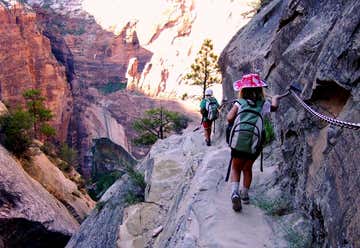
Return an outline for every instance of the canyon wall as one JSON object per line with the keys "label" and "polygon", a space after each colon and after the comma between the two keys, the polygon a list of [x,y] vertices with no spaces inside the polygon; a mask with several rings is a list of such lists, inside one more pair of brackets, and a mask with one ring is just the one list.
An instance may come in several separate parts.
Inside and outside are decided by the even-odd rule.
{"label": "canyon wall", "polygon": [[0,32],[0,59],[1,63],[0,72],[0,99],[14,108],[18,104],[23,104],[24,100],[21,94],[26,90],[34,88],[40,89],[42,94],[46,99],[46,106],[51,109],[54,115],[52,122],[58,132],[57,134],[60,140],[65,140],[67,133],[67,129],[72,111],[72,100],[65,74],[65,68],[56,60],[51,51],[51,47],[49,39],[44,36],[41,29],[37,25],[37,15],[34,11],[19,4],[11,4],[7,5],[1,2],[0,5],[0,19],[1,23]]}
{"label": "canyon wall", "polygon": [[[80,151],[82,173],[89,179],[91,172],[93,139],[108,138],[137,157],[143,156],[149,150],[135,146],[130,142],[136,135],[131,126],[133,115],[124,102],[119,102],[120,98],[135,98],[139,91],[147,95],[169,98],[189,96],[191,100],[190,109],[198,109],[197,95],[201,95],[201,87],[185,84],[182,79],[205,38],[213,39],[218,54],[236,30],[247,22],[255,12],[252,1],[201,2],[192,0],[139,2],[135,1],[124,2],[112,1],[99,2],[83,0],[68,1],[64,0],[27,0],[24,9],[17,4],[5,13],[13,14],[11,29],[4,37],[4,43],[9,43],[4,49],[9,49],[13,53],[20,50],[18,62],[14,61],[18,68],[16,73],[5,81],[1,80],[3,87],[3,99],[12,102],[21,98],[22,87],[13,92],[11,99],[8,92],[13,86],[13,78],[20,78],[25,82],[27,78],[21,76],[24,71],[35,71],[32,87],[40,87],[48,100],[47,104],[55,112],[55,121],[61,140],[67,139],[68,143]],[[36,35],[41,42],[35,46],[30,36],[21,36],[22,42],[14,42],[18,47],[9,46],[10,37],[16,40],[21,33]],[[141,114],[147,109],[155,105],[159,101],[146,101],[149,105],[135,104],[131,108],[138,108],[135,112]],[[44,49],[42,54],[31,53],[32,57],[24,66],[19,66],[26,58],[26,49]],[[19,22],[20,18],[27,19],[26,15],[31,15],[31,24],[24,26],[25,21]],[[190,112],[188,102],[184,101],[187,107],[179,105],[180,111]],[[54,60],[50,63],[41,61],[44,54]],[[135,94],[123,94],[119,91],[125,87]],[[54,74],[52,80],[38,76],[43,75]],[[55,86],[64,90],[56,92],[51,89]],[[220,95],[221,88],[219,84],[215,94]],[[110,108],[121,109],[120,114]],[[11,1],[3,0],[9,7]],[[70,98],[67,87],[72,91]],[[156,9],[149,13],[148,8]],[[10,74],[6,68],[4,74]],[[50,86],[40,82],[48,82]],[[58,82],[60,76],[62,84]]]}
{"label": "canyon wall", "polygon": [[[237,33],[222,53],[220,60],[223,76],[224,99],[232,99],[235,95],[231,84],[245,73],[256,72],[270,84],[269,94],[284,93],[288,86],[296,82],[300,89],[297,93],[317,111],[326,115],[351,122],[360,122],[359,108],[360,48],[360,17],[357,12],[360,6],[359,1],[316,1],[274,0],[257,14],[251,22]],[[281,101],[280,107],[275,119],[277,135],[282,152],[278,157],[279,174],[276,183],[271,187],[279,189],[279,197],[288,202],[283,214],[296,210],[302,211],[313,221],[312,246],[331,247],[358,247],[360,232],[359,226],[360,220],[358,194],[360,190],[358,179],[360,175],[359,162],[359,131],[333,126],[317,120],[296,103],[295,99],[290,96]]]}

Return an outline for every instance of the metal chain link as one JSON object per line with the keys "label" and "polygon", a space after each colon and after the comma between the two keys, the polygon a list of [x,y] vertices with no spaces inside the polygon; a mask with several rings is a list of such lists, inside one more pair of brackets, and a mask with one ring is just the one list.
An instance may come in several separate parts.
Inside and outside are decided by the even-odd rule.
{"label": "metal chain link", "polygon": [[297,101],[302,107],[314,116],[330,124],[351,129],[360,129],[360,123],[354,123],[338,120],[324,115],[319,113],[314,110],[303,101],[294,91],[290,89],[289,91],[290,93]]}

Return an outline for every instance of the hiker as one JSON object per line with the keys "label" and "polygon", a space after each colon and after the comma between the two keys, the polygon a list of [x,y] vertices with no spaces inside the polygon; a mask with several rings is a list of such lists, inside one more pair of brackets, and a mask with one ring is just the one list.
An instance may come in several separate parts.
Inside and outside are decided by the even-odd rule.
{"label": "hiker", "polygon": [[212,124],[218,117],[218,112],[219,104],[215,97],[213,97],[213,93],[212,89],[208,88],[205,91],[205,98],[203,98],[200,104],[200,111],[202,115],[202,122],[201,122],[204,128],[204,132],[205,140],[207,146],[211,146],[211,141],[210,137],[211,137]]}
{"label": "hiker", "polygon": [[[278,107],[278,101],[282,96],[277,95],[272,97],[272,101],[265,100],[263,88],[267,86],[265,82],[261,80],[258,74],[248,74],[243,76],[241,80],[234,82],[233,86],[235,91],[240,91],[240,97],[233,105],[227,116],[227,121],[232,128],[228,143],[231,148],[231,182],[232,186],[231,199],[234,211],[242,211],[241,201],[245,204],[249,204],[250,201],[248,193],[252,179],[252,166],[262,149],[262,144],[265,138],[263,126],[263,117],[267,115],[272,111],[276,111]],[[239,195],[239,186],[241,171],[243,175],[243,186]]]}

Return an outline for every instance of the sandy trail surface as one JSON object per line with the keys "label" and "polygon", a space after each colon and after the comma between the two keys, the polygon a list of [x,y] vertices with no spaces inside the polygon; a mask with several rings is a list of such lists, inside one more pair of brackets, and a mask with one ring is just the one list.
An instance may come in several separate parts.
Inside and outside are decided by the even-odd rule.
{"label": "sandy trail surface", "polygon": [[[194,200],[191,206],[190,223],[188,229],[189,235],[195,235],[198,247],[215,247],[238,248],[242,247],[246,248],[269,247],[284,247],[284,240],[279,240],[279,236],[275,234],[274,226],[270,217],[264,214],[264,212],[253,204],[243,205],[242,212],[233,212],[230,198],[231,184],[224,181],[224,178],[228,164],[230,151],[226,148],[219,149],[211,148],[215,151],[207,153],[193,181],[198,183]],[[261,183],[263,178],[272,173],[273,168],[265,168],[265,173],[260,173],[258,165],[259,161],[255,162],[253,171],[254,183]]]}

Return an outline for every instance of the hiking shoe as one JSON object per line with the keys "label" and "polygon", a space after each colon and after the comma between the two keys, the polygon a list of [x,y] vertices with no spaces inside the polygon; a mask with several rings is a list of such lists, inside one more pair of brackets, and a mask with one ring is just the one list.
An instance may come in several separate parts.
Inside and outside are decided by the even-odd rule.
{"label": "hiking shoe", "polygon": [[232,205],[233,210],[237,212],[240,212],[242,208],[241,204],[241,200],[239,194],[235,192],[234,191],[231,197]]}
{"label": "hiking shoe", "polygon": [[209,140],[205,139],[205,142],[207,146],[211,146],[211,142],[209,138]]}
{"label": "hiking shoe", "polygon": [[249,204],[250,203],[250,199],[248,194],[246,193],[247,194],[241,193],[241,199],[244,205],[245,204]]}

